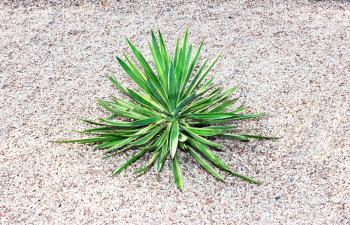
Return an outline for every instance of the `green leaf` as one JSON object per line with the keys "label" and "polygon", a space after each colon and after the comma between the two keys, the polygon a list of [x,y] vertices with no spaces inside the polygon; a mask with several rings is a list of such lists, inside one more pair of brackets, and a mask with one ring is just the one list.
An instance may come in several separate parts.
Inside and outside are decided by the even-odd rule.
{"label": "green leaf", "polygon": [[223,52],[220,52],[213,61],[207,68],[203,73],[201,73],[197,74],[194,80],[191,84],[189,89],[187,93],[191,93],[192,91],[198,87],[198,86],[204,79],[209,72],[217,62],[222,53]]}
{"label": "green leaf", "polygon": [[154,163],[160,153],[160,151],[155,151],[150,159],[147,164],[137,169],[136,169],[134,173],[138,175],[140,175],[146,172]]}
{"label": "green leaf", "polygon": [[169,123],[166,130],[164,134],[163,140],[161,146],[161,151],[160,155],[158,159],[157,166],[157,172],[159,173],[161,170],[163,166],[167,155],[168,155],[169,149],[169,137],[170,131],[172,127],[172,125],[173,124]]}
{"label": "green leaf", "polygon": [[186,117],[194,119],[203,120],[215,120],[228,119],[235,118],[239,118],[243,115],[238,115],[235,113],[193,113],[191,114],[187,114]]}
{"label": "green leaf", "polygon": [[128,89],[127,88],[127,92],[130,97],[134,100],[138,102],[142,105],[152,110],[152,109],[157,111],[159,112],[161,112],[165,109],[164,106],[161,105],[155,101],[154,101],[145,94],[136,92],[132,90]]}
{"label": "green leaf", "polygon": [[175,156],[178,144],[179,132],[179,125],[177,120],[175,120],[172,122],[172,126],[169,141],[169,145],[171,157],[174,158],[174,156]]}
{"label": "green leaf", "polygon": [[186,106],[187,108],[189,104],[197,98],[204,94],[205,92],[206,91],[207,91],[212,80],[209,80],[201,89],[196,92],[192,93],[187,97],[180,102],[180,103],[176,108],[174,112],[175,115],[182,114],[186,112]]}
{"label": "green leaf", "polygon": [[122,60],[118,57],[116,57],[116,58],[118,62],[121,66],[123,69],[135,83],[145,91],[148,91],[149,93],[149,87],[148,87],[146,82],[142,76],[141,76],[137,73],[131,68]]}
{"label": "green leaf", "polygon": [[212,175],[221,181],[224,181],[224,177],[222,176],[212,167],[197,153],[190,147],[187,148],[190,153],[195,160],[205,169]]}
{"label": "green leaf", "polygon": [[150,66],[145,59],[139,50],[134,46],[132,42],[127,39],[126,39],[130,48],[134,54],[134,55],[143,69],[145,75],[149,81],[148,84],[155,85],[153,86],[157,89],[164,99],[166,98],[166,92],[162,85],[161,84],[158,78],[153,71]]}
{"label": "green leaf", "polygon": [[210,112],[212,113],[221,112],[223,111],[234,104],[237,101],[233,100],[229,100],[225,101],[222,103],[218,105],[209,111]]}
{"label": "green leaf", "polygon": [[[200,104],[198,103],[194,104],[193,107],[195,109],[190,111],[193,112],[202,112],[212,107],[216,106],[221,103],[227,100],[228,100],[229,96],[235,92],[237,88],[236,87],[229,89],[229,90],[222,93],[223,94],[214,95],[216,96],[211,96],[206,99],[210,104],[207,104],[201,107],[194,107]],[[237,99],[233,99],[234,103]],[[217,112],[222,112],[220,111],[219,111]]]}
{"label": "green leaf", "polygon": [[130,137],[128,138],[123,140],[119,142],[117,142],[113,145],[105,150],[105,153],[109,153],[116,150],[121,148],[128,144],[137,138],[138,137]]}
{"label": "green leaf", "polygon": [[259,135],[243,134],[239,134],[249,138],[260,140],[270,140],[279,139],[278,137],[274,137]]}
{"label": "green leaf", "polygon": [[174,67],[174,66],[172,63],[170,67],[169,78],[169,85],[168,83],[169,89],[169,93],[170,110],[172,111],[174,110],[176,106],[177,92],[177,80],[175,76]]}
{"label": "green leaf", "polygon": [[150,118],[138,120],[131,122],[120,122],[103,119],[101,120],[108,124],[112,125],[116,127],[132,127],[148,125],[153,123],[158,122],[161,120],[161,117],[150,117]]}
{"label": "green leaf", "polygon": [[190,139],[190,141],[191,145],[207,158],[209,161],[219,168],[225,171],[230,173],[232,175],[240,178],[251,183],[260,185],[260,182],[257,181],[248,177],[242,175],[236,172],[233,172],[219,157],[209,150],[209,148],[199,142],[197,142],[193,139]]}
{"label": "green leaf", "polygon": [[240,120],[251,119],[259,118],[267,115],[263,113],[259,113],[257,114],[242,114],[238,116],[236,116],[232,119],[236,120]]}
{"label": "green leaf", "polygon": [[142,138],[136,141],[131,143],[132,145],[137,146],[145,144],[149,142],[161,129],[161,127],[158,127],[156,128],[148,134],[146,135]]}
{"label": "green leaf", "polygon": [[103,143],[96,146],[95,148],[98,149],[102,149],[111,147],[121,143],[125,142],[125,139],[114,139],[116,140],[111,140],[103,142]]}
{"label": "green leaf", "polygon": [[237,140],[245,142],[249,141],[253,139],[262,140],[268,140],[279,139],[275,137],[271,137],[259,135],[241,134],[235,134],[225,133],[220,135],[220,136],[227,138],[233,139],[237,139]]}
{"label": "green leaf", "polygon": [[115,87],[125,94],[129,95],[128,94],[128,92],[126,88],[122,85],[120,83],[114,75],[110,76],[109,78],[111,81],[115,86]]}
{"label": "green leaf", "polygon": [[98,125],[102,126],[103,124],[95,122],[90,120],[82,119],[83,122],[94,125]]}
{"label": "green leaf", "polygon": [[103,107],[114,114],[118,116],[134,119],[143,119],[147,116],[141,115],[132,111],[127,111],[118,109],[114,107],[113,102],[112,104],[106,101],[100,100],[98,100],[98,103]]}
{"label": "green leaf", "polygon": [[189,86],[186,91],[185,90],[184,96],[186,96],[193,92],[198,83],[198,81],[200,78],[204,70],[207,63],[207,60],[205,60],[201,65],[198,70],[194,78],[191,82]]}
{"label": "green leaf", "polygon": [[207,146],[199,142],[194,139],[190,138],[189,141],[192,147],[203,155],[212,163],[219,168],[224,170],[227,171],[231,171],[229,167],[223,162],[220,159],[220,158],[211,151],[209,149]]}
{"label": "green leaf", "polygon": [[94,143],[98,143],[110,140],[113,140],[113,137],[96,137],[94,138],[79,139],[73,140],[63,140],[53,141],[56,143],[78,143],[83,144]]}
{"label": "green leaf", "polygon": [[153,31],[151,31],[152,44],[151,51],[158,73],[160,80],[160,81],[164,87],[167,87],[167,81],[165,73],[166,73],[165,69],[165,65],[162,57],[161,50],[158,45],[158,44],[157,40]]}
{"label": "green leaf", "polygon": [[235,128],[233,127],[213,126],[211,127],[205,127],[201,128],[191,127],[187,127],[187,129],[188,129],[194,133],[201,136],[215,136],[223,133],[228,130],[233,129]]}
{"label": "green leaf", "polygon": [[194,93],[193,93],[181,101],[179,105],[177,107],[174,112],[175,116],[177,114],[192,101],[198,96]]}
{"label": "green leaf", "polygon": [[234,139],[244,142],[249,142],[250,140],[250,138],[243,135],[235,134],[221,134],[220,136],[227,138]]}
{"label": "green leaf", "polygon": [[147,148],[143,148],[132,157],[124,164],[119,168],[114,171],[112,175],[113,176],[114,176],[120,173],[121,172],[130,165],[136,161],[144,155],[148,150]]}
{"label": "green leaf", "polygon": [[[190,65],[187,73],[185,78],[184,79],[184,86],[186,85],[186,84],[189,80],[190,76],[192,73],[197,63],[202,47],[204,43],[204,41],[202,40],[198,48],[194,58],[193,59]],[[183,98],[183,96],[187,96],[184,93],[186,89],[183,87],[182,91],[181,92],[181,98]]]}
{"label": "green leaf", "polygon": [[139,77],[139,85],[151,99],[162,105],[168,106],[167,102],[166,101],[166,96],[167,96],[165,92],[162,92],[161,84],[160,87],[155,85],[152,81],[141,72],[139,70],[130,58],[126,57],[128,56],[126,54],[125,57],[132,68],[132,72]]}
{"label": "green leaf", "polygon": [[202,143],[218,149],[223,149],[223,146],[221,145],[208,140],[196,134],[190,130],[189,131],[188,127],[184,126],[182,128],[191,136],[198,141]]}
{"label": "green leaf", "polygon": [[158,34],[160,47],[162,58],[163,63],[165,70],[165,74],[164,72],[166,79],[165,78],[166,82],[168,80],[168,76],[169,64],[170,58],[167,52],[164,40],[160,31],[158,29]]}
{"label": "green leaf", "polygon": [[128,102],[124,100],[118,99],[114,97],[113,97],[115,104],[120,105],[118,106],[131,110],[129,111],[133,111],[141,115],[150,116],[148,117],[157,116],[159,115],[158,113],[151,110],[147,108]]}
{"label": "green leaf", "polygon": [[133,44],[130,40],[126,39],[128,44],[130,48],[134,54],[134,55],[142,67],[145,73],[146,77],[156,84],[157,84],[157,78],[149,65],[143,56],[140,52]]}
{"label": "green leaf", "polygon": [[[208,108],[212,106],[212,103],[214,99],[214,96],[218,94],[220,90],[219,88],[215,88],[209,95],[202,97],[202,96],[195,101],[186,108],[182,113],[184,114],[188,112],[195,113],[193,112],[204,111],[203,109]],[[203,93],[208,91],[210,87],[206,87],[205,91],[199,90],[202,94]],[[205,88],[204,86],[201,88]]]}
{"label": "green leaf", "polygon": [[190,69],[189,66],[190,66],[189,64],[191,59],[192,53],[192,46],[191,44],[187,52],[185,62],[183,74],[182,73],[181,79],[179,91],[180,95],[178,96],[181,97],[177,100],[181,100],[182,95],[184,87],[185,87],[188,80],[188,70]]}
{"label": "green leaf", "polygon": [[178,161],[177,156],[173,158],[172,159],[172,168],[175,179],[176,184],[178,188],[178,189],[182,191],[183,187],[183,182],[181,172],[180,166]]}

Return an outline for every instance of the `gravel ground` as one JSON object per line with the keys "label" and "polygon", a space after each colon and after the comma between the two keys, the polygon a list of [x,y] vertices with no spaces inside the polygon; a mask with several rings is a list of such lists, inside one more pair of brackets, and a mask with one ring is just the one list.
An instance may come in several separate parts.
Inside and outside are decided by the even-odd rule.
{"label": "gravel ground", "polygon": [[[153,3],[118,1],[18,1],[4,0],[0,6],[0,224],[142,224],[350,224],[350,77],[350,4],[335,1],[319,2],[298,2],[210,1],[162,1]],[[153,170],[136,179],[132,173],[134,167],[111,179],[110,173],[131,154],[126,154],[111,160],[101,160],[102,153],[89,146],[69,144],[53,144],[47,141],[73,136],[69,130],[85,128],[78,118],[94,118],[105,113],[95,104],[96,98],[107,98],[112,95],[118,95],[105,76],[115,71],[123,82],[129,82],[112,58],[127,50],[123,37],[128,37],[145,48],[151,29],[161,28],[170,46],[186,27],[190,26],[190,38],[195,44],[203,37],[207,42],[204,55],[211,58],[221,49],[225,49],[224,56],[212,74],[222,87],[240,85],[240,94],[253,111],[268,112],[270,117],[249,123],[249,127],[260,127],[263,133],[282,137],[275,142],[254,142],[246,144],[224,141],[227,151],[220,154],[231,167],[264,182],[260,187],[245,183],[233,177],[226,177],[226,183],[217,182],[186,156],[182,157],[185,190],[181,193],[176,189],[168,164],[159,177]]]}

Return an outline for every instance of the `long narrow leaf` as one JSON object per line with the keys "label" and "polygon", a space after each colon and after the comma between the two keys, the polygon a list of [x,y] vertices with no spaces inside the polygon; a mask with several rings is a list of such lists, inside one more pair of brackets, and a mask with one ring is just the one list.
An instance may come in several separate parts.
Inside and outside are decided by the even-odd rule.
{"label": "long narrow leaf", "polygon": [[221,181],[224,181],[224,177],[222,176],[202,158],[199,154],[194,151],[189,147],[188,146],[188,150],[192,156],[199,164],[211,174],[215,177]]}
{"label": "long narrow leaf", "polygon": [[178,157],[174,157],[172,160],[172,168],[175,179],[176,184],[179,189],[182,190],[183,188],[183,182],[181,172],[180,166],[177,158]]}
{"label": "long narrow leaf", "polygon": [[136,161],[140,158],[146,153],[148,149],[147,148],[143,148],[145,149],[142,149],[132,157],[123,165],[119,168],[113,172],[112,176],[114,176],[118,174],[130,165]]}
{"label": "long narrow leaf", "polygon": [[179,132],[179,127],[178,120],[177,122],[176,120],[172,122],[172,126],[169,141],[169,145],[171,157],[174,158],[174,156],[175,156],[178,144]]}

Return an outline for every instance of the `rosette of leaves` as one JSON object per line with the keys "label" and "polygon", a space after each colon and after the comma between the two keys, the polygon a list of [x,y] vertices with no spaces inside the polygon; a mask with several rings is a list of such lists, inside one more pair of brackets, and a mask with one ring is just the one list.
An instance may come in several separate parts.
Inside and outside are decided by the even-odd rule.
{"label": "rosette of leaves", "polygon": [[271,139],[263,136],[240,133],[235,122],[242,120],[254,119],[263,116],[262,114],[244,114],[244,106],[234,107],[237,99],[230,96],[236,91],[236,87],[224,90],[213,83],[213,79],[207,76],[219,59],[221,53],[210,63],[205,59],[198,63],[203,44],[203,40],[195,51],[192,44],[188,45],[188,34],[186,30],[182,41],[177,40],[174,54],[170,55],[161,34],[158,30],[158,39],[155,33],[151,31],[151,40],[149,44],[153,62],[149,63],[134,44],[129,39],[127,42],[133,54],[133,58],[125,55],[124,59],[117,57],[117,61],[125,72],[137,86],[137,90],[126,88],[113,75],[110,79],[118,90],[130,98],[129,100],[114,98],[110,100],[98,100],[98,102],[110,115],[97,121],[83,120],[95,127],[79,132],[93,137],[83,139],[59,141],[63,142],[75,142],[83,144],[95,144],[97,149],[103,149],[107,158],[113,157],[122,152],[129,150],[134,152],[133,156],[120,167],[114,171],[113,175],[118,174],[130,165],[143,157],[148,157],[148,162],[137,169],[135,173],[139,175],[144,173],[155,164],[157,172],[161,171],[166,160],[170,161],[176,184],[179,189],[183,189],[183,184],[180,166],[179,153],[183,152],[193,157],[195,161],[218,180],[223,181],[224,177],[217,170],[221,170],[254,184],[259,184],[259,182],[235,172],[213,152],[223,150],[223,146],[213,141],[214,137],[234,139],[245,142],[255,139]]}

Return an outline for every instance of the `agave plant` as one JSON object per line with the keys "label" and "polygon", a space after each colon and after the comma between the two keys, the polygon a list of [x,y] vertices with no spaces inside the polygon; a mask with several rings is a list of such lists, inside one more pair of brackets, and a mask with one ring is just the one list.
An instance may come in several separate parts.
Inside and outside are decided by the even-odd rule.
{"label": "agave plant", "polygon": [[[263,116],[262,114],[243,114],[244,106],[234,107],[238,98],[232,99],[231,95],[237,91],[235,87],[225,91],[213,83],[213,79],[207,79],[208,74],[219,59],[221,52],[209,65],[207,58],[198,66],[199,57],[203,44],[203,40],[195,53],[192,44],[188,46],[188,32],[186,31],[181,42],[177,39],[175,51],[172,57],[168,52],[161,34],[158,30],[158,39],[153,31],[149,45],[154,65],[149,64],[139,50],[131,41],[127,41],[137,63],[133,59],[126,55],[124,60],[118,57],[116,59],[122,68],[138,87],[138,91],[124,87],[115,76],[109,77],[116,88],[129,97],[131,101],[115,98],[111,100],[98,100],[99,104],[111,114],[107,118],[100,118],[98,122],[82,120],[96,127],[79,132],[94,136],[86,139],[59,141],[63,142],[75,142],[85,144],[96,144],[96,149],[103,149],[107,159],[127,150],[131,150],[136,153],[123,165],[114,171],[113,175],[118,174],[131,164],[145,156],[149,157],[149,161],[144,165],[136,169],[135,173],[139,175],[145,173],[152,165],[156,164],[157,171],[160,172],[166,160],[170,160],[177,187],[182,191],[183,185],[179,156],[179,151],[190,154],[206,171],[222,182],[224,178],[214,167],[254,184],[259,184],[259,182],[235,172],[215,154],[212,150],[223,150],[223,146],[212,141],[214,137],[234,139],[245,142],[254,139],[271,139],[268,137],[238,132],[236,121],[257,118]],[[121,116],[125,120],[120,120]]]}

